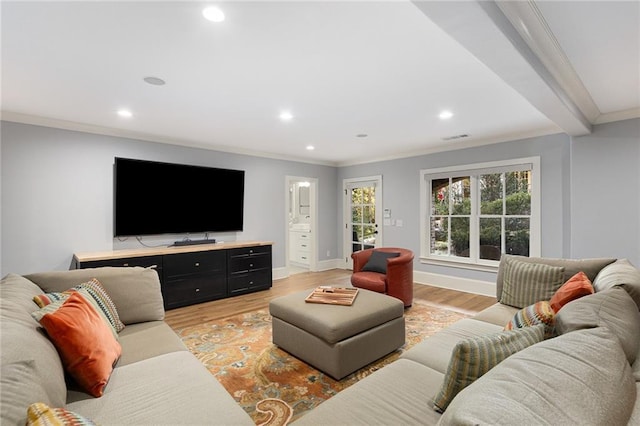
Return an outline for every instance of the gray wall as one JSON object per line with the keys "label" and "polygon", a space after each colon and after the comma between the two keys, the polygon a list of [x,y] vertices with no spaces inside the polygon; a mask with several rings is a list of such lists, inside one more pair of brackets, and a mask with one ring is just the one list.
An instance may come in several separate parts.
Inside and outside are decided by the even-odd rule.
{"label": "gray wall", "polygon": [[[336,186],[336,169],[331,167],[241,155],[114,137],[6,122],[2,122],[1,134],[2,216],[2,247],[1,274],[68,269],[74,252],[100,251],[128,247],[141,247],[135,239],[124,241],[114,240],[112,232],[113,190],[113,164],[115,156],[246,170],[244,232],[210,236],[224,240],[266,240],[274,242],[273,267],[283,267],[285,263],[285,176],[290,175],[317,178],[320,212],[318,220],[319,260],[326,260],[327,249],[335,257],[338,248],[335,235],[337,202],[334,190]],[[151,245],[166,244],[183,236],[143,237],[144,242]],[[215,199],[192,201],[216,204]]]}
{"label": "gray wall", "polygon": [[[274,267],[285,266],[285,175],[315,177],[319,182],[319,261],[342,258],[342,179],[376,175],[383,175],[383,207],[392,209],[393,219],[403,219],[404,227],[384,227],[384,244],[408,247],[419,254],[419,171],[423,169],[532,156],[541,156],[542,234],[542,255],[550,257],[625,257],[640,266],[640,118],[595,126],[592,135],[573,138],[561,134],[395,160],[338,168],[247,156],[5,122],[1,129],[1,201],[1,274],[68,269],[73,252],[97,251],[138,245],[135,241],[120,242],[112,238],[112,164],[115,156],[233,168],[246,170],[245,231],[236,235],[213,236],[227,240],[269,240],[274,242]],[[493,282],[496,274],[423,264],[416,260],[415,270]],[[178,238],[163,236],[144,240],[153,245]]]}
{"label": "gray wall", "polygon": [[[566,212],[569,208],[569,192],[570,143],[568,135],[554,135],[472,148],[444,152],[402,159],[346,167],[339,169],[337,187],[342,188],[343,179],[377,175],[383,175],[383,208],[390,208],[394,219],[402,219],[403,227],[385,226],[384,231],[384,244],[388,246],[397,246],[409,248],[415,252],[414,270],[486,281],[495,281],[495,273],[484,272],[425,264],[420,263],[418,257],[420,250],[420,196],[419,192],[420,170],[425,169],[535,156],[540,156],[541,165],[541,203],[542,255],[549,257],[563,257],[569,255]],[[341,235],[343,227],[339,226],[338,231]],[[342,210],[342,198],[338,207]]]}
{"label": "gray wall", "polygon": [[577,257],[589,257],[608,256],[629,259],[635,266],[640,266],[640,119],[597,125],[591,135],[573,138],[571,142],[571,216],[572,256]]}

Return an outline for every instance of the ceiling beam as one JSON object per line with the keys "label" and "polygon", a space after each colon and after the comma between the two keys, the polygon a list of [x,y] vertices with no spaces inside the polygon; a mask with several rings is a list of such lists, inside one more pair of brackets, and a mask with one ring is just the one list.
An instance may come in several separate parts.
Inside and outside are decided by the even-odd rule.
{"label": "ceiling beam", "polygon": [[[526,27],[516,29],[511,21],[505,14],[498,3],[493,1],[472,1],[454,2],[413,0],[413,2],[428,18],[442,29],[503,80],[507,84],[523,96],[527,101],[561,128],[566,133],[573,136],[591,133],[591,123],[569,93],[522,36],[521,31],[526,35]],[[512,20],[517,20],[517,10],[509,8],[509,15]]]}

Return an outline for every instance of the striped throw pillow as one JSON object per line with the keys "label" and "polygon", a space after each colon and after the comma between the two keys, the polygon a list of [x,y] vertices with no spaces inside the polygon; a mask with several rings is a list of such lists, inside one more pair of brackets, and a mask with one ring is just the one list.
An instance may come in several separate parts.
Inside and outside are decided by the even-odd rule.
{"label": "striped throw pillow", "polygon": [[125,324],[121,321],[114,303],[100,282],[95,277],[89,281],[78,285],[70,289],[63,292],[55,292],[38,295],[33,298],[34,302],[41,308],[55,302],[64,302],[72,293],[81,289],[85,289],[93,300],[89,300],[95,307],[99,308],[100,313],[106,318],[117,334],[125,328]]}
{"label": "striped throw pillow", "polygon": [[554,335],[555,321],[555,313],[549,301],[541,301],[526,307],[517,312],[511,320],[506,325],[504,329],[506,331],[520,328],[533,326],[541,324],[545,326],[545,338],[549,338]]}
{"label": "striped throw pillow", "polygon": [[454,347],[447,369],[442,387],[434,400],[434,409],[443,413],[456,395],[492,368],[511,355],[519,351],[544,340],[544,325],[535,326],[481,336],[462,340]]}
{"label": "striped throw pillow", "polygon": [[53,425],[64,426],[93,426],[97,424],[89,419],[77,413],[61,408],[53,408],[43,403],[39,402],[29,405],[27,412],[27,426],[49,426]]}
{"label": "striped throw pillow", "polygon": [[551,266],[543,264],[523,262],[512,258],[508,258],[504,265],[503,287],[500,302],[504,304],[519,308],[523,308],[539,301],[550,300],[557,290],[561,287],[564,282],[564,267]]}

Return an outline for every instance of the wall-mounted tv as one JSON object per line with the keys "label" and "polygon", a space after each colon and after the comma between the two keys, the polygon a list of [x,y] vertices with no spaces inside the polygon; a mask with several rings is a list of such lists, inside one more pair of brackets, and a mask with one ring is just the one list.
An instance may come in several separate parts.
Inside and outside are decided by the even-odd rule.
{"label": "wall-mounted tv", "polygon": [[114,170],[114,237],[169,234],[243,231],[244,186],[244,171],[115,157]]}

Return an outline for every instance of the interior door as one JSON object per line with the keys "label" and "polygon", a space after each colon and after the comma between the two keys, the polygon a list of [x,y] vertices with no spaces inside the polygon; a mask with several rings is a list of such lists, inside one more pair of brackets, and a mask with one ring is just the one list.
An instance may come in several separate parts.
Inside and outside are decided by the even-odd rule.
{"label": "interior door", "polygon": [[344,251],[347,268],[352,269],[351,253],[359,250],[378,247],[382,244],[382,228],[381,211],[382,191],[381,176],[359,180],[345,180],[345,244]]}

